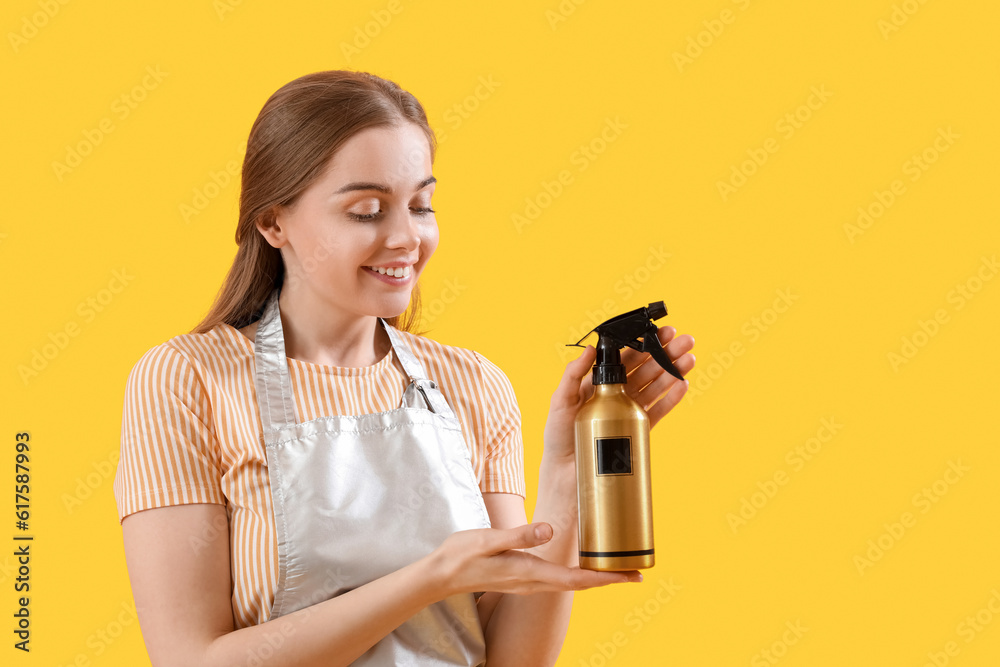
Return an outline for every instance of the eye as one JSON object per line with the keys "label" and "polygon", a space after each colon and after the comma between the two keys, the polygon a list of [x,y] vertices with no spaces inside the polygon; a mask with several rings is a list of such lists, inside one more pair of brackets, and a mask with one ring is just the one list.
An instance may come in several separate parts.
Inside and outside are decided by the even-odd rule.
{"label": "eye", "polygon": [[350,218],[359,221],[370,221],[375,219],[381,215],[383,211],[379,210],[379,211],[373,213],[365,214],[360,214],[349,212],[347,214]]}
{"label": "eye", "polygon": [[362,221],[370,221],[375,219],[383,214],[382,203],[378,198],[367,198],[357,202],[347,211],[347,216],[353,220]]}
{"label": "eye", "polygon": [[411,207],[411,211],[418,215],[424,215],[431,214],[436,212],[435,210],[429,207]]}

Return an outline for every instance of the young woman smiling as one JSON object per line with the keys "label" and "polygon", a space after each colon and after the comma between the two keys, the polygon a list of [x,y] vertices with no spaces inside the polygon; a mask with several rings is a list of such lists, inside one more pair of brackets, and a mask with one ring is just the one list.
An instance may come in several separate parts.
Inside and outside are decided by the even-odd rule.
{"label": "young woman smiling", "polygon": [[[439,243],[433,201],[434,136],[419,102],[392,82],[364,73],[333,71],[306,75],[280,88],[265,104],[251,130],[243,168],[236,258],[214,305],[198,328],[150,349],[133,368],[126,387],[121,456],[115,486],[131,583],[148,652],[156,667],[246,665],[484,665],[550,665],[564,642],[574,590],[641,579],[637,572],[601,573],[575,568],[577,552],[573,417],[589,394],[593,347],[569,364],[551,400],[533,524],[525,518],[520,414],[510,383],[497,367],[473,351],[444,345],[412,333],[417,281]],[[681,399],[687,387],[637,353],[625,353],[630,390],[656,423]],[[693,366],[693,339],[665,326],[659,335],[673,361],[684,373]]]}

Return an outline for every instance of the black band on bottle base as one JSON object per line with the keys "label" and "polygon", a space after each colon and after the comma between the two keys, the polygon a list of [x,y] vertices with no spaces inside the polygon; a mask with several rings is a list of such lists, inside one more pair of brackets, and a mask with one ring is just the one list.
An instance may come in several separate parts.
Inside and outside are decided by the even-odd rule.
{"label": "black band on bottle base", "polygon": [[600,552],[586,551],[580,551],[579,553],[580,557],[589,558],[629,557],[636,556],[641,556],[654,555],[654,549],[650,549],[646,550],[620,551],[604,551]]}

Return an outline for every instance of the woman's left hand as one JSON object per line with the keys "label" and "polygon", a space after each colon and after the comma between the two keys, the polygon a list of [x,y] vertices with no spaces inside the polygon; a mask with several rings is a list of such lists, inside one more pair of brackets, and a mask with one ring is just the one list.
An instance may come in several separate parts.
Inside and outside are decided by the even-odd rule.
{"label": "woman's left hand", "polygon": [[[558,387],[553,395],[544,432],[544,454],[554,462],[575,462],[575,418],[580,408],[592,395],[593,389],[591,370],[596,358],[596,349],[589,345],[579,357],[568,364]],[[621,358],[628,374],[626,392],[646,410],[651,428],[676,406],[687,391],[688,382],[678,380],[664,370],[646,353],[641,353],[626,347],[621,351]],[[691,335],[677,336],[674,327],[666,326],[658,329],[658,336],[668,356],[684,376],[695,366],[695,356],[690,353],[695,341]]]}

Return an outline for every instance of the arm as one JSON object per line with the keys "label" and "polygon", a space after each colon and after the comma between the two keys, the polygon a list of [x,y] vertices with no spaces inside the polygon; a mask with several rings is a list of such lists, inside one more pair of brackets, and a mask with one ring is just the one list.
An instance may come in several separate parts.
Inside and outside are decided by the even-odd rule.
{"label": "arm", "polygon": [[122,524],[126,557],[140,625],[152,663],[157,666],[242,665],[314,665],[348,664],[409,617],[439,597],[425,562],[421,561],[325,603],[289,614],[264,624],[235,631],[232,614],[228,530],[197,530],[201,527],[226,525],[225,506],[214,504],[192,504],[148,510],[127,517]]}
{"label": "arm", "polygon": [[[568,627],[573,599],[573,591],[561,591],[524,596],[516,596],[494,593],[485,594],[479,604],[485,628],[489,665],[554,665],[563,644]],[[549,542],[531,549],[531,553],[550,562],[578,569],[576,507],[576,487],[575,468],[545,470],[544,460],[539,481],[539,495],[534,514],[537,519],[549,523],[553,529],[553,537]],[[527,523],[523,498],[512,494],[483,494],[494,527],[507,528]],[[565,494],[572,494],[572,516],[558,508],[568,506]],[[640,582],[638,574],[630,574],[627,581]]]}
{"label": "arm", "polygon": [[625,580],[619,573],[591,573],[558,566],[520,551],[546,542],[551,534],[543,526],[542,537],[536,536],[534,524],[507,530],[492,528],[454,533],[433,553],[406,567],[342,595],[260,625],[235,630],[232,615],[228,531],[215,528],[227,522],[225,507],[217,504],[193,504],[159,508],[131,514],[122,522],[125,552],[140,625],[152,663],[157,667],[222,667],[252,664],[262,667],[347,665],[420,609],[453,594],[485,590],[519,593],[585,588]]}
{"label": "arm", "polygon": [[[540,469],[538,495],[533,521],[549,523],[553,528],[553,539],[531,550],[532,554],[570,568],[578,566],[578,548],[574,421],[576,413],[593,391],[590,373],[596,354],[593,347],[588,347],[580,357],[569,364],[552,399],[544,434],[544,450]],[[487,655],[491,665],[553,665],[565,639],[574,595],[569,591],[522,596],[502,595],[479,602],[489,604],[480,615],[486,618]],[[648,355],[626,349],[621,356],[629,374],[627,392],[646,409],[652,427],[680,402],[687,388],[686,382],[680,382],[662,370],[655,362],[647,363]],[[505,528],[526,520],[522,498],[508,494],[484,494],[494,526]],[[663,327],[659,332],[661,342],[679,370],[686,374],[694,365],[694,355],[688,354],[695,342],[689,335],[676,338],[673,327]]]}

